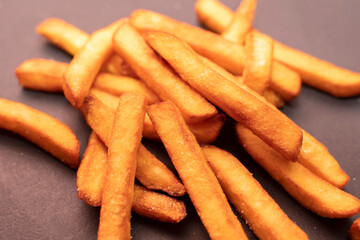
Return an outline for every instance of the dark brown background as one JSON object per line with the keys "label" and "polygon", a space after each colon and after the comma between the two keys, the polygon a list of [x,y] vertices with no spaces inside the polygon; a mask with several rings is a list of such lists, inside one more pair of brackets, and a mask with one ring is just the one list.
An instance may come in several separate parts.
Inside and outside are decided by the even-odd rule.
{"label": "dark brown background", "polygon": [[[69,125],[80,139],[83,153],[90,131],[80,114],[69,105],[61,94],[50,94],[21,89],[14,75],[14,69],[24,60],[37,57],[67,61],[71,58],[36,34],[34,30],[37,23],[48,17],[60,17],[89,33],[121,17],[127,16],[135,9],[140,8],[151,9],[192,24],[198,24],[193,8],[194,1],[136,0],[129,1],[109,0],[105,1],[39,0],[0,1],[0,97],[25,103],[57,118]],[[61,163],[23,138],[0,129],[0,239],[96,239],[99,213],[99,209],[90,207],[76,197],[76,172]],[[285,43],[344,67],[360,72],[360,13],[360,1],[354,0],[343,1],[333,0],[274,0],[270,1],[260,0],[255,23],[256,27]],[[300,96],[283,108],[284,113],[326,145],[351,178],[345,190],[360,198],[360,129],[358,125],[360,120],[360,97],[345,99],[337,99],[326,94],[304,86]],[[339,220],[322,218],[303,208],[297,203],[265,172],[251,160],[238,144],[233,132],[232,122],[228,121],[216,145],[229,150],[243,162],[263,186],[289,216],[313,239],[345,239],[351,223],[356,217]],[[187,197],[184,197],[188,210],[188,216],[184,221],[176,225],[161,223],[146,219],[134,214],[132,218],[132,239],[208,239],[207,234]],[[161,144],[145,141],[146,145],[173,169]],[[241,219],[250,240],[256,238]],[[224,2],[235,9],[239,1],[228,0]]]}

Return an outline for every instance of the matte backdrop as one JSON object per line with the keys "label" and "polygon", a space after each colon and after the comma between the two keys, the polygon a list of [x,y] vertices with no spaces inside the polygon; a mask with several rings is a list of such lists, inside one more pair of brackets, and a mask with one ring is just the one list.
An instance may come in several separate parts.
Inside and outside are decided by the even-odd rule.
{"label": "matte backdrop", "polygon": [[[0,97],[21,102],[52,115],[70,126],[81,141],[81,154],[85,150],[90,131],[80,113],[72,107],[61,94],[51,94],[22,89],[14,74],[15,68],[25,60],[32,58],[45,58],[68,62],[72,58],[35,33],[35,26],[46,17],[59,17],[90,33],[110,23],[119,18],[128,16],[133,10],[141,8],[154,10],[194,25],[199,25],[194,12],[194,1],[138,0],[127,1],[113,0],[102,1],[70,0],[18,0],[10,1],[0,0]],[[96,239],[99,215],[99,208],[92,208],[77,198],[76,185],[76,171],[69,168],[45,152],[23,138],[7,131],[0,130],[0,239]],[[346,68],[360,72],[360,14],[360,1],[314,0],[259,0],[255,23],[256,27],[280,41]],[[360,129],[358,125],[360,120],[360,97],[338,99],[304,85],[300,95],[281,110],[294,121],[326,145],[351,178],[344,190],[360,198]],[[302,207],[285,192],[267,173],[254,163],[237,142],[234,132],[232,120],[228,120],[216,144],[234,154],[253,173],[255,177],[288,215],[293,220],[313,239],[346,239],[348,230],[352,222],[358,215],[348,219],[328,219],[320,217]],[[169,224],[157,222],[132,214],[132,239],[209,239],[188,197],[182,197],[187,206],[188,216],[180,224]],[[145,145],[170,167],[174,169],[162,145],[151,141],[144,141]],[[243,226],[250,239],[257,239],[242,220]],[[226,4],[235,9],[239,2],[234,0],[225,0]]]}

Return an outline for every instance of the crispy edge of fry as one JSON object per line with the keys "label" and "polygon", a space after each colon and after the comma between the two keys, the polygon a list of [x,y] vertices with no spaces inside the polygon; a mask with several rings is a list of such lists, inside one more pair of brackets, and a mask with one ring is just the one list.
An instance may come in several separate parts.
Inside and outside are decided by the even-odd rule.
{"label": "crispy edge of fry", "polygon": [[0,128],[2,128],[16,133],[24,137],[32,142],[63,162],[65,164],[73,168],[77,168],[79,164],[79,159],[80,143],[79,141],[71,129],[66,125],[57,119],[45,113],[30,107],[24,104],[0,98]]}
{"label": "crispy edge of fry", "polygon": [[131,229],[130,224],[131,210],[134,194],[135,175],[137,162],[137,154],[140,144],[142,136],[142,128],[145,114],[146,100],[144,96],[131,93],[125,93],[120,98],[117,110],[115,116],[110,139],[110,144],[108,150],[108,159],[106,165],[106,176],[104,184],[101,207],[98,235],[98,239],[131,239]]}
{"label": "crispy edge of fry", "polygon": [[243,80],[244,84],[260,94],[262,96],[269,85],[272,71],[273,57],[273,46],[274,42],[269,36],[259,33],[252,32],[247,34],[245,44],[246,61],[243,73]]}
{"label": "crispy edge of fry", "polygon": [[38,25],[36,29],[37,33],[43,36],[55,45],[64,50],[71,55],[74,55],[80,51],[89,39],[89,34],[81,30],[69,23],[61,19],[57,18],[48,18],[43,21]]}
{"label": "crispy edge of fry", "polygon": [[138,31],[131,24],[123,24],[117,31],[114,36],[114,49],[133,69],[136,73],[147,85],[153,89],[162,100],[171,100],[179,107],[187,123],[197,123],[213,117],[217,114],[216,108],[206,100],[179,77],[173,71],[148,45]]}
{"label": "crispy edge of fry", "polygon": [[183,182],[190,198],[194,205],[204,225],[212,239],[228,239],[232,238],[243,239],[247,238],[239,222],[231,209],[216,177],[207,163],[204,154],[201,149],[194,136],[188,128],[177,107],[171,101],[166,101],[161,103],[152,105],[147,108],[148,113],[171,159]]}
{"label": "crispy edge of fry", "polygon": [[140,80],[124,76],[121,76],[108,73],[99,73],[96,78],[92,86],[93,87],[110,93],[114,95],[119,96],[126,92],[132,92],[140,94],[146,97],[148,105],[159,102],[160,100],[156,94]]}
{"label": "crispy edge of fry", "polygon": [[[163,191],[175,196],[180,196],[184,195],[184,188],[179,185],[183,185],[168,168],[158,159],[149,152],[146,148],[141,145],[139,148],[137,164],[140,171],[136,170],[136,178],[146,187],[150,189],[154,189]],[[85,119],[88,124],[97,134],[102,141],[108,146],[111,133],[111,128],[115,115],[114,111],[108,107],[93,95],[89,93],[84,102],[83,111]],[[146,176],[142,176],[142,174],[146,174]]]}
{"label": "crispy edge of fry", "polygon": [[242,1],[237,9],[233,15],[233,17],[230,23],[222,33],[222,37],[230,41],[242,44],[244,43],[246,36],[252,28],[253,21],[255,17],[255,13],[257,4],[257,0],[242,0]]}
{"label": "crispy edge of fry", "polygon": [[360,218],[359,218],[355,220],[351,226],[349,232],[349,236],[351,240],[360,240]]}
{"label": "crispy edge of fry", "polygon": [[304,207],[323,217],[334,218],[344,218],[352,216],[360,212],[360,200],[354,196],[346,192],[341,190],[328,182],[319,177],[298,162],[292,162],[288,161],[270,147],[263,142],[248,129],[240,124],[237,124],[236,131],[240,142],[245,149],[259,165],[260,165],[295,199]]}
{"label": "crispy edge of fry", "polygon": [[127,19],[121,19],[104,28],[97,31],[90,36],[90,38],[86,44],[73,58],[64,74],[63,90],[65,96],[74,107],[80,109],[85,97],[90,89],[93,82],[103,63],[112,53],[112,38],[113,34],[119,25]]}
{"label": "crispy edge of fry", "polygon": [[144,35],[147,41],[174,69],[178,74],[196,90],[209,100],[226,112],[231,117],[247,126],[258,136],[269,144],[289,160],[296,161],[298,157],[302,143],[302,131],[297,125],[277,109],[268,103],[259,95],[228,80],[206,65],[187,44],[171,34],[162,32],[146,32]]}
{"label": "crispy edge of fry", "polygon": [[292,239],[308,239],[307,235],[285,214],[279,206],[263,188],[260,184],[245,167],[232,154],[214,146],[202,146],[202,149],[210,166],[214,172],[222,187],[226,195],[241,215],[246,221],[252,231],[261,239],[281,239],[285,240]]}
{"label": "crispy edge of fry", "polygon": [[67,68],[68,64],[51,60],[43,59],[30,59],[23,62],[20,66],[16,68],[15,73],[20,83],[24,88],[48,92],[62,92],[63,76],[64,73]]}

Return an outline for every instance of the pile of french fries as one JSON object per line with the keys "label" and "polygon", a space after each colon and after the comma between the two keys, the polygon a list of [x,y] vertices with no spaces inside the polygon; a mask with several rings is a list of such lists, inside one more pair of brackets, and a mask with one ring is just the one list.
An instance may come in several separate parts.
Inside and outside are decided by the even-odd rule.
{"label": "pile of french fries", "polygon": [[[127,18],[121,19],[91,34],[86,33],[61,19],[46,19],[38,25],[37,32],[74,57],[69,64],[43,59],[31,59],[24,62],[16,69],[16,75],[23,88],[48,92],[63,92],[68,101],[81,112],[92,131],[85,153],[79,163],[80,143],[69,127],[46,114],[19,103],[0,98],[0,127],[13,131],[27,138],[72,168],[77,168],[77,183],[78,197],[93,207],[101,206],[98,239],[131,239],[131,212],[163,222],[178,223],[186,217],[186,205],[176,198],[187,193],[211,239],[248,239],[228,201],[230,201],[259,239],[308,239],[307,234],[291,220],[239,160],[226,151],[211,145],[218,136],[227,115],[238,122],[235,131],[241,145],[288,193],[304,207],[323,217],[332,218],[346,218],[360,213],[360,200],[342,189],[350,179],[324,146],[277,109],[300,94],[301,81],[338,97],[348,97],[360,94],[360,74],[343,69],[284,45],[253,28],[257,0],[243,0],[235,13],[217,0],[198,0],[194,8],[201,23],[213,32],[189,25],[152,11],[136,10]],[[141,144],[142,137],[163,142],[180,179]],[[359,220],[351,227],[351,238],[359,239]],[[135,177],[141,185],[135,184]]]}

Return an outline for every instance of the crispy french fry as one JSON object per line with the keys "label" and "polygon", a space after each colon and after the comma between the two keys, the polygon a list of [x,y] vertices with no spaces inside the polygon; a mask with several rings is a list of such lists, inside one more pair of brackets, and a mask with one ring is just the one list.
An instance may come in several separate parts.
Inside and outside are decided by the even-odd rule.
{"label": "crispy french fry", "polygon": [[156,94],[150,89],[142,82],[136,79],[128,77],[122,76],[106,73],[100,73],[96,78],[93,84],[93,87],[110,93],[118,96],[126,92],[132,92],[140,94],[146,97],[148,104],[156,103],[160,101]]}
{"label": "crispy french fry", "polygon": [[63,88],[65,96],[74,107],[80,109],[84,99],[90,89],[93,82],[103,63],[112,53],[112,37],[115,31],[120,24],[126,20],[121,19],[105,28],[99,30],[92,35],[86,44],[74,57],[64,74],[64,83]]}
{"label": "crispy french fry", "polygon": [[242,125],[238,124],[236,129],[240,142],[248,153],[252,156],[255,161],[260,165],[293,197],[302,205],[320,216],[331,218],[346,218],[354,215],[360,212],[360,200],[348,193],[343,191],[319,177],[306,168],[301,164],[297,162],[292,162],[288,161],[257,137],[248,129]]}
{"label": "crispy french fry", "polygon": [[[180,196],[185,194],[183,185],[165,165],[148,151],[142,144],[139,148],[137,163],[136,178],[146,187],[150,189],[161,190],[173,196]],[[106,146],[109,146],[112,124],[115,117],[115,113],[98,99],[91,94],[90,94],[84,103],[84,115],[87,122],[92,129],[96,132],[100,139],[104,142]]]}
{"label": "crispy french fry", "polygon": [[123,24],[116,33],[114,37],[114,49],[133,69],[140,78],[145,81],[146,84],[154,90],[162,100],[171,100],[179,107],[187,123],[197,123],[213,117],[217,114],[216,108],[205,100],[204,98],[178,77],[168,65],[160,58],[154,52],[146,43],[136,29],[129,24]]}
{"label": "crispy french fry", "polygon": [[243,74],[243,78],[244,84],[248,86],[257,92],[262,96],[269,85],[272,71],[273,55],[273,40],[266,35],[258,33],[252,32],[246,36],[245,46],[246,60]]}
{"label": "crispy french fry", "polygon": [[[304,83],[338,97],[350,97],[360,94],[360,74],[334,65],[326,61],[320,59],[285,45],[275,40],[274,47],[274,57],[277,61],[274,62],[274,66],[278,62],[280,62],[297,71],[300,75]],[[206,26],[209,29],[219,33],[223,32],[232,19],[234,14],[232,10],[227,7],[217,0],[198,0],[196,4],[196,12],[200,22]]]}
{"label": "crispy french fry", "polygon": [[261,101],[256,95],[226,79],[206,65],[196,55],[188,45],[171,34],[160,32],[146,32],[145,37],[149,44],[174,68],[176,72],[196,90],[227,113],[231,117],[240,122],[245,124],[258,136],[288,159],[296,161],[299,154],[302,142],[302,133],[300,128],[282,113],[275,108],[270,107],[265,100]]}
{"label": "crispy french fry", "polygon": [[358,219],[354,221],[349,231],[349,236],[351,240],[360,240],[360,218],[358,218]]}
{"label": "crispy french fry", "polygon": [[117,110],[115,116],[110,139],[108,151],[108,157],[106,165],[106,176],[103,189],[98,235],[98,239],[131,239],[131,233],[130,222],[132,202],[133,202],[135,177],[137,158],[137,154],[141,141],[143,124],[145,113],[146,101],[144,96],[131,93],[125,93],[120,98]]}
{"label": "crispy french fry", "polygon": [[152,105],[147,108],[148,113],[172,161],[184,184],[189,196],[210,236],[211,239],[247,239],[247,238],[240,224],[229,205],[218,181],[207,163],[204,155],[194,136],[187,127],[177,107],[170,100],[159,104]]}
{"label": "crispy french fry", "polygon": [[49,92],[62,92],[63,74],[67,68],[68,64],[44,59],[31,59],[24,62],[17,68],[15,72],[20,84],[25,88],[42,91]]}
{"label": "crispy french fry", "polygon": [[230,23],[222,33],[222,37],[228,40],[236,43],[243,44],[245,40],[246,35],[251,31],[253,22],[255,15],[257,0],[242,0],[241,4],[239,6],[235,12],[233,16],[233,18]]}
{"label": "crispy french fry", "polygon": [[[150,31],[161,31],[173,34],[179,38],[184,40],[197,52],[213,61],[237,76],[242,74],[245,62],[245,54],[243,46],[226,40],[214,33],[175,20],[160,14],[154,12],[143,10],[138,10],[133,12],[130,18],[130,22],[141,32]],[[273,64],[272,76],[271,78],[270,87],[288,101],[297,96],[300,92],[301,82],[300,76],[294,71],[275,61]]]}
{"label": "crispy french fry", "polygon": [[239,160],[229,153],[214,146],[204,146],[202,149],[209,164],[219,181],[226,195],[241,215],[246,221],[249,226],[260,239],[308,239],[307,235],[292,221],[288,217],[279,206],[263,188],[247,169],[241,164]]}
{"label": "crispy french fry", "polygon": [[43,112],[39,111],[21,103],[16,102],[4,99],[0,99],[0,128],[14,132],[26,138],[40,147],[72,168],[77,168],[79,164],[79,159],[80,143],[79,141],[71,129],[66,125],[55,118]]}

